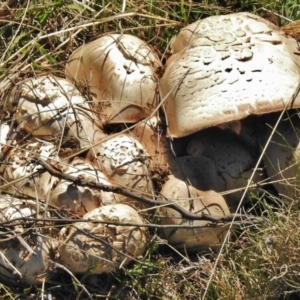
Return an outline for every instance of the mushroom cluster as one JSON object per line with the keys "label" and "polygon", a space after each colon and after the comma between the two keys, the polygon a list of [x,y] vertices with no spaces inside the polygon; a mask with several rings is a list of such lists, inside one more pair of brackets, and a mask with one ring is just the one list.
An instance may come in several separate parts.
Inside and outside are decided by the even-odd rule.
{"label": "mushroom cluster", "polygon": [[[144,254],[152,237],[146,224],[158,220],[159,226],[158,235],[176,249],[186,251],[217,249],[231,234],[224,220],[251,197],[244,193],[245,189],[259,196],[256,183],[267,182],[282,196],[293,197],[298,195],[299,144],[298,133],[300,126],[299,115],[292,109],[300,106],[298,92],[300,77],[300,58],[296,43],[278,28],[260,17],[247,13],[210,17],[187,26],[172,40],[171,51],[163,76],[159,76],[163,67],[153,48],[139,38],[125,34],[105,35],[80,47],[70,56],[65,69],[65,78],[46,76],[27,79],[15,85],[4,101],[3,108],[12,119],[1,122],[0,149],[1,164],[0,169],[1,192],[0,209],[0,231],[5,233],[7,242],[0,244],[0,281],[39,284],[54,274],[57,263],[75,274],[98,274],[117,271]],[[52,223],[52,230],[32,225],[65,217],[69,222],[59,231]],[[9,230],[2,224],[9,222]],[[158,104],[164,106],[164,110],[158,109]]]}

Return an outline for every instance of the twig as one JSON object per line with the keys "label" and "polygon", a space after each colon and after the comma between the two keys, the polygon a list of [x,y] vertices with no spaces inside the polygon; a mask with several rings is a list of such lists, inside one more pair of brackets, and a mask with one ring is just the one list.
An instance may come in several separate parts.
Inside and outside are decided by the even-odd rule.
{"label": "twig", "polygon": [[14,237],[16,237],[20,243],[29,253],[31,255],[37,256],[36,252],[33,250],[23,238],[21,235],[17,235],[14,231],[13,233]]}
{"label": "twig", "polygon": [[[167,201],[159,201],[151,199],[141,195],[138,195],[125,189],[120,187],[110,186],[101,183],[88,181],[82,178],[67,174],[63,173],[43,160],[39,158],[36,158],[35,161],[43,167],[47,171],[53,176],[67,181],[72,182],[76,185],[101,190],[108,192],[112,192],[118,194],[134,199],[146,204],[151,205],[154,209],[158,206],[167,206],[175,210],[181,214],[183,218],[190,220],[204,220],[219,223],[231,222],[234,219],[240,218],[242,221],[246,216],[239,214],[232,214],[225,216],[214,216],[202,213],[198,214],[191,213],[187,211],[177,204],[173,202]],[[249,216],[246,217],[249,218]]]}
{"label": "twig", "polygon": [[[67,218],[62,219],[52,218],[31,218],[30,216],[30,221],[36,225],[38,222],[43,223],[48,222],[63,226],[67,224],[67,225],[79,222],[84,223],[88,223],[103,224],[107,226],[114,225],[128,227],[126,226],[131,226],[161,229],[170,228],[178,229],[179,228],[193,229],[202,228],[213,228],[220,224],[216,224],[196,225],[192,225],[188,223],[178,224],[160,224],[130,223],[126,222],[124,223],[104,221],[95,220],[91,219],[85,219],[79,218],[81,219]],[[241,225],[241,221],[243,225],[251,224],[252,225],[262,222],[264,218],[260,218],[252,216],[248,216],[250,220],[246,220],[247,215],[240,215],[246,218],[239,222],[235,220],[235,225]],[[14,219],[14,224],[10,224],[11,221],[0,222],[0,229],[4,226],[7,228],[16,226],[17,225],[23,225],[25,219],[28,223],[28,219],[24,218]],[[221,224],[226,226],[225,222]],[[1,242],[5,240],[0,239]],[[198,217],[202,216],[197,215]],[[1,230],[0,235],[1,237]]]}
{"label": "twig", "polygon": [[20,276],[21,279],[22,275],[18,269],[9,261],[3,253],[4,252],[0,251],[0,256],[4,262],[4,264],[6,264],[13,269],[13,273],[14,272]]}
{"label": "twig", "polygon": [[90,299],[94,299],[93,298],[89,292],[86,288],[76,277],[68,268],[54,261],[50,260],[55,266],[62,269],[67,272],[78,285],[79,286],[81,287],[83,291],[87,294]]}

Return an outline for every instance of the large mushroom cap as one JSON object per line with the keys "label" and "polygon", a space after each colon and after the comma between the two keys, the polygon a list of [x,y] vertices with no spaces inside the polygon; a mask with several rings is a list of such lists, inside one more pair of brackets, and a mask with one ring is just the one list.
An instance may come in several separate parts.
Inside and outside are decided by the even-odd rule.
{"label": "large mushroom cap", "polygon": [[84,215],[83,219],[87,220],[114,223],[109,225],[93,222],[79,222],[74,224],[71,229],[66,240],[63,243],[59,250],[61,262],[72,272],[77,273],[83,273],[88,272],[91,274],[96,274],[107,273],[115,271],[121,266],[126,266],[131,260],[143,254],[146,249],[147,243],[149,240],[148,230],[144,227],[134,226],[123,226],[122,223],[143,224],[143,221],[136,210],[129,206],[124,204],[116,204],[114,205],[109,205],[97,208]]}
{"label": "large mushroom cap", "polygon": [[95,95],[94,100],[100,109],[101,118],[103,123],[121,123],[125,122],[132,123],[139,121],[148,115],[156,106],[157,77],[156,72],[161,66],[160,60],[153,50],[144,42],[137,37],[125,34],[121,35],[115,34],[103,36],[77,49],[71,56],[66,66],[66,75],[80,85],[85,86],[89,86],[91,92]]}
{"label": "large mushroom cap", "polygon": [[[168,62],[166,70],[160,84],[162,96],[166,98],[166,111],[169,122],[170,135],[174,137],[180,137],[188,135],[201,129],[235,120],[239,120],[251,114],[262,114],[282,110],[290,101],[298,86],[300,78],[300,59],[295,41],[287,36],[278,28],[259,17],[248,13],[237,13],[223,16],[213,16],[196,22],[182,29],[174,41],[172,46],[173,54]],[[293,101],[293,107],[300,107],[300,96]]]}

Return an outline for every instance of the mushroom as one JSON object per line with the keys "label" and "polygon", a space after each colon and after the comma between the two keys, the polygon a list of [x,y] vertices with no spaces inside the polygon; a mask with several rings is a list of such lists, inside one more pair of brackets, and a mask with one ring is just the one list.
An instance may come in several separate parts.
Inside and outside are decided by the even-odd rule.
{"label": "mushroom", "polygon": [[213,159],[203,156],[199,157],[193,156],[184,156],[182,157],[176,157],[173,161],[169,161],[170,165],[170,172],[173,176],[194,187],[197,189],[205,191],[209,190],[220,191],[225,191],[225,183],[223,178],[218,175],[216,165]]}
{"label": "mushroom", "polygon": [[130,133],[130,135],[135,137],[144,147],[154,163],[161,168],[168,167],[168,163],[171,158],[175,157],[171,150],[170,143],[167,139],[164,132],[160,126],[160,119],[155,116],[153,118],[147,119],[136,126]]}
{"label": "mushroom", "polygon": [[[201,220],[197,221],[190,221],[182,218],[180,213],[166,206],[158,208],[158,214],[160,219],[160,223],[165,225],[183,225],[200,226],[197,228],[168,228],[168,226],[160,231],[161,237],[165,238],[168,242],[171,245],[177,249],[191,251],[196,251],[211,248],[215,248],[223,242],[227,232],[228,228],[222,224],[214,224],[209,221],[205,221]],[[227,215],[230,213],[224,198],[219,194],[211,190],[205,191],[198,190],[185,182],[171,175],[163,187],[160,193],[163,198],[176,203],[186,210],[193,213],[210,215],[214,217],[222,217]]]}
{"label": "mushroom", "polygon": [[[41,285],[44,280],[49,280],[53,275],[51,274],[52,264],[49,259],[49,255],[53,248],[48,238],[34,234],[30,235],[28,233],[28,243],[32,250],[31,254],[20,242],[13,240],[8,243],[1,244],[0,249],[1,254],[0,257],[0,279],[4,282],[8,282],[16,284],[18,282],[28,285]],[[16,268],[18,272],[15,271]]]}
{"label": "mushroom", "polygon": [[261,116],[251,115],[242,120],[225,123],[217,126],[217,127],[223,129],[226,136],[228,131],[231,131],[236,140],[237,140],[246,147],[254,154],[258,155],[261,151],[258,140],[262,127],[261,120]]}
{"label": "mushroom", "polygon": [[[33,174],[40,169],[33,160],[37,155],[40,159],[51,161],[52,164],[56,165],[60,160],[57,149],[55,145],[45,140],[41,140],[36,138],[33,138],[13,147],[0,167],[1,181],[1,189],[7,193],[24,196],[24,195],[39,199],[46,199],[51,189],[54,180],[48,172],[39,173]],[[25,177],[23,181],[21,177]],[[32,174],[34,176],[28,176]],[[8,183],[12,184],[7,185]]]}
{"label": "mushroom", "polygon": [[[99,144],[90,149],[87,155],[87,160],[91,162],[97,168],[106,175],[109,180],[113,185],[126,188],[138,195],[142,195],[151,197],[153,192],[153,187],[148,168],[152,162],[148,154],[143,147],[134,137],[121,133],[117,135],[107,139]],[[120,203],[128,203],[142,208],[143,204],[127,197],[120,198]]]}
{"label": "mushroom", "polygon": [[85,99],[73,85],[65,79],[52,76],[43,76],[41,77],[28,79],[16,85],[6,100],[5,105],[6,110],[12,111],[17,97],[16,119],[19,123],[23,122],[25,130],[34,136],[56,136],[59,138],[63,135],[76,138],[80,141],[82,148],[99,141],[105,136],[101,129],[96,125],[94,116],[91,114],[89,106]]}
{"label": "mushroom", "polygon": [[[82,214],[82,215],[100,206],[118,202],[118,195],[111,192],[106,192],[101,190],[89,188],[89,187],[78,186],[72,182],[56,179],[53,184],[53,187],[50,193],[50,203],[60,208],[65,207],[75,212]],[[111,184],[103,173],[94,167],[89,163],[80,158],[76,157],[69,166],[65,168],[62,165],[61,168],[63,173],[93,182],[98,182],[108,186],[112,185]]]}
{"label": "mushroom", "polygon": [[237,13],[221,16],[212,16],[189,25],[182,29],[171,45],[173,54],[167,63],[167,67],[160,83],[162,97],[166,99],[165,107],[169,125],[169,134],[173,137],[182,137],[193,133],[202,129],[236,120],[240,120],[252,114],[262,114],[282,110],[287,107],[300,107],[300,95],[292,99],[298,87],[300,78],[300,58],[295,41],[274,25],[259,17],[248,13]]}
{"label": "mushroom", "polygon": [[[124,204],[115,204],[97,208],[84,215],[83,218],[86,222],[80,222],[74,223],[72,227],[62,230],[61,235],[69,229],[66,240],[64,238],[59,249],[60,259],[64,266],[74,273],[82,273],[95,274],[108,273],[116,271],[120,268],[125,266],[131,261],[144,254],[149,241],[148,228],[137,226],[144,223],[138,212],[133,208]],[[100,223],[94,222],[99,221]]]}
{"label": "mushroom", "polygon": [[0,250],[0,281],[11,284],[39,285],[53,276],[54,265],[51,260],[51,254],[56,245],[53,239],[46,237],[50,233],[45,229],[41,229],[34,225],[34,231],[29,229],[27,224],[30,219],[40,217],[37,213],[42,206],[35,201],[13,198],[9,196],[1,195],[0,202],[0,222],[10,221],[10,225],[16,224],[11,231],[7,230],[1,233],[4,239],[1,241]]}
{"label": "mushroom", "polygon": [[66,67],[66,75],[71,81],[75,81],[78,86],[88,87],[93,96],[93,99],[97,106],[96,110],[101,114],[101,121],[104,123],[134,123],[146,117],[153,111],[157,104],[156,96],[157,90],[158,71],[162,66],[158,57],[151,47],[135,36],[124,34],[112,34],[105,35],[77,49],[70,57]]}
{"label": "mushroom", "polygon": [[300,131],[300,119],[297,111],[289,111],[284,114],[275,130],[274,129],[279,117],[279,113],[275,113],[267,115],[263,118],[264,127],[262,129],[259,138],[259,144],[263,150],[271,136],[270,142],[267,146],[266,150],[263,154],[263,163],[271,182],[279,194],[287,199],[297,199],[299,196],[299,190],[300,184],[299,177],[300,155],[300,145],[299,141]]}
{"label": "mushroom", "polygon": [[2,151],[4,146],[7,144],[7,140],[9,131],[9,127],[11,127],[6,123],[1,123],[0,126],[0,151]]}
{"label": "mushroom", "polygon": [[[253,170],[259,156],[258,151],[254,148],[249,147],[239,135],[230,130],[223,130],[217,127],[213,127],[201,131],[192,136],[186,150],[188,155],[204,157],[211,159],[215,165],[217,176],[225,183],[225,187],[222,191],[219,187],[211,186],[211,188],[218,192],[226,191],[226,195],[225,197],[231,210],[235,210],[239,203],[244,192],[243,188],[247,186],[249,180],[254,172],[255,172],[251,183],[257,183],[266,178],[260,168],[257,170]],[[206,173],[205,176],[202,180],[208,180]],[[253,189],[250,191],[255,194],[255,190]]]}

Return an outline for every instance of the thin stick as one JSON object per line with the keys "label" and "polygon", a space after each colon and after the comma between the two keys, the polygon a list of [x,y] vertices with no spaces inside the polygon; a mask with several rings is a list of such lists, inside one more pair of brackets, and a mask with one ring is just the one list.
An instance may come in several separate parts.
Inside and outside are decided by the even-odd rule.
{"label": "thin stick", "polygon": [[151,199],[146,197],[129,191],[121,187],[111,186],[96,182],[92,182],[79,177],[63,173],[51,166],[43,160],[39,158],[36,158],[36,162],[40,165],[53,176],[67,181],[72,182],[76,185],[96,189],[102,190],[107,192],[111,192],[125,196],[139,201],[151,205],[154,209],[158,206],[167,206],[175,210],[181,214],[183,218],[191,220],[204,220],[219,223],[223,223],[227,221],[232,221],[233,218],[237,218],[242,216],[237,214],[224,216],[214,216],[202,213],[200,214],[196,214],[188,212],[176,203],[169,201],[160,201]]}

